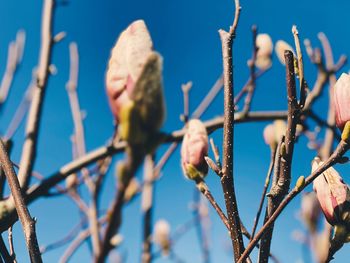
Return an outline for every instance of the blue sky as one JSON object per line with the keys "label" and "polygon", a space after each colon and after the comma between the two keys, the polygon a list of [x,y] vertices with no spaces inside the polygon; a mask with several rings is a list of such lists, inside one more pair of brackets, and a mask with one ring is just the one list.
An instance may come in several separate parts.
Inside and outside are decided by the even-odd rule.
{"label": "blue sky", "polygon": [[[194,110],[221,73],[222,69],[220,40],[217,31],[221,28],[227,29],[232,22],[234,9],[233,1],[225,0],[212,1],[186,0],[169,1],[157,0],[112,1],[70,0],[68,5],[57,5],[54,21],[54,32],[67,31],[67,38],[53,47],[53,62],[59,72],[50,78],[44,105],[44,111],[40,132],[39,150],[35,170],[47,176],[72,159],[70,137],[73,127],[65,85],[68,78],[69,62],[68,46],[72,40],[78,43],[80,62],[78,91],[81,106],[86,112],[85,128],[87,149],[91,150],[106,143],[113,131],[112,116],[109,110],[104,89],[104,79],[109,53],[119,34],[129,23],[137,19],[144,19],[151,33],[155,48],[164,56],[164,84],[167,108],[167,117],[163,130],[170,131],[182,127],[179,116],[182,112],[182,101],[181,84],[191,80],[194,84],[190,94],[190,110]],[[350,2],[343,0],[332,1],[316,0],[302,1],[253,0],[240,2],[243,8],[234,48],[235,80],[236,88],[242,87],[250,74],[245,62],[251,57],[251,26],[257,23],[259,32],[270,34],[274,43],[281,38],[292,44],[291,26],[297,24],[301,38],[310,38],[313,44],[318,46],[317,33],[323,30],[330,39],[336,59],[343,53],[349,55],[350,39],[350,29],[347,18]],[[26,88],[31,80],[31,71],[36,64],[39,50],[41,9],[42,1],[2,0],[0,6],[0,75],[5,69],[8,43],[13,40],[18,29],[23,29],[28,33],[23,61],[13,84],[13,89],[1,117],[0,132],[4,133]],[[266,123],[252,124],[238,124],[235,133],[235,180],[241,216],[246,225],[251,229],[268,165],[269,149],[262,140],[262,131]],[[182,177],[178,150],[165,167],[163,179],[157,184],[155,212],[154,219],[166,218],[174,229],[191,218],[189,204],[193,195],[193,184]],[[31,214],[38,218],[37,229],[40,244],[46,244],[58,239],[80,219],[73,203],[65,198],[53,198],[49,200],[41,199],[30,206]],[[304,229],[296,217],[300,200],[296,199],[286,210],[276,224],[272,250],[282,262],[299,262],[302,257],[302,247],[290,237],[292,230]],[[286,99],[284,69],[274,56],[273,69],[257,81],[257,89],[252,110],[286,110]],[[124,220],[121,232],[126,240],[120,251],[127,251],[129,263],[138,262],[141,243],[140,199],[138,198],[125,209]],[[211,209],[212,262],[230,262],[230,255],[224,251],[228,237],[225,229]],[[293,163],[293,178],[309,174],[311,161],[315,153],[305,147],[306,140],[302,138],[296,148]],[[183,237],[175,247],[175,251],[187,262],[200,262],[200,253],[194,230]],[[27,262],[27,256],[19,222],[15,226],[15,247],[19,262]],[[207,182],[215,197],[223,205],[220,182],[214,174],[209,173]],[[109,204],[114,188],[112,170],[104,187],[102,202],[104,209]],[[222,93],[204,115],[203,121],[223,113]],[[15,137],[15,146],[12,157],[15,162],[19,161],[24,131],[23,125]],[[44,254],[44,262],[56,262],[66,247]],[[90,257],[85,244],[71,262],[86,262]],[[315,79],[315,68],[308,61],[305,65],[306,78],[311,84]],[[322,99],[315,105],[317,112],[324,116],[326,99]],[[350,252],[350,248],[345,246],[334,262],[344,262],[346,254]],[[341,167],[345,181],[349,181],[349,167]],[[212,134],[215,141],[221,145],[221,130]],[[158,159],[165,150],[163,146],[157,154]],[[169,262],[164,258],[156,262]]]}

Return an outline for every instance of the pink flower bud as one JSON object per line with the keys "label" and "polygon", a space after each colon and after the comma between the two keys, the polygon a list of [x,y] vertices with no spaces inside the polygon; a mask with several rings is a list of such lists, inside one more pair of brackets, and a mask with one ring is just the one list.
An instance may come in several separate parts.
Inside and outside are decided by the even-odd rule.
{"label": "pink flower bud", "polygon": [[267,34],[258,34],[256,40],[256,45],[258,49],[257,54],[255,65],[259,68],[265,70],[263,69],[268,69],[271,65],[272,64],[271,59],[271,55],[273,51],[273,44],[271,39],[269,35]]}
{"label": "pink flower bud", "polygon": [[149,57],[153,53],[152,48],[153,46],[151,38],[146,26],[143,20],[138,20],[130,24],[128,28],[121,33],[112,51],[106,76],[106,81],[107,93],[111,110],[117,120],[121,107],[131,101],[130,97],[137,81]]}
{"label": "pink flower bud", "polygon": [[[332,166],[324,172],[315,179],[313,183],[313,187],[323,212],[328,222],[333,226],[348,221],[348,215],[350,211],[350,190],[336,170]],[[323,163],[319,158],[315,158],[312,164],[312,171],[314,171]]]}
{"label": "pink flower bud", "polygon": [[181,149],[181,158],[182,168],[186,176],[190,179],[196,180],[197,176],[203,177],[208,173],[208,167],[204,157],[208,155],[208,137],[207,132],[205,127],[201,121],[197,119],[193,119],[188,122],[188,126],[186,134],[184,136]]}
{"label": "pink flower bud", "polygon": [[350,77],[347,73],[343,73],[337,81],[334,87],[334,104],[336,120],[336,124],[339,129],[343,130],[344,127],[347,121],[350,121]]}

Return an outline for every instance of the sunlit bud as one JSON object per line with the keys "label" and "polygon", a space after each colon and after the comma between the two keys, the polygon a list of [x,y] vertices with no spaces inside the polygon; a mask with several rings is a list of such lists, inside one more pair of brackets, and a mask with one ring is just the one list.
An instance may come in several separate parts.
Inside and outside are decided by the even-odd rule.
{"label": "sunlit bud", "polygon": [[258,49],[255,65],[259,68],[263,70],[270,68],[272,63],[271,59],[271,55],[273,51],[273,43],[269,35],[267,34],[258,34],[256,38],[256,45]]}
{"label": "sunlit bud", "polygon": [[110,240],[110,244],[115,248],[119,246],[120,246],[124,239],[122,235],[120,234],[115,234]]}
{"label": "sunlit bud", "polygon": [[274,122],[274,123],[276,131],[276,141],[279,142],[284,135],[285,137],[287,127],[286,122],[282,120],[277,120],[275,121]]}
{"label": "sunlit bud", "polygon": [[[332,167],[330,167],[324,172],[315,179],[313,183],[313,187],[323,212],[327,220],[331,225],[344,224],[348,224],[350,221],[350,191],[347,185],[343,181],[343,180],[337,171]],[[313,172],[323,163],[320,159],[316,157],[312,163],[312,170]]]}
{"label": "sunlit bud", "polygon": [[295,57],[295,53],[293,49],[289,44],[282,40],[280,40],[276,42],[275,47],[275,52],[280,62],[284,65],[285,65],[285,59],[284,54],[286,50],[289,50],[293,52],[293,53]]}
{"label": "sunlit bud", "polygon": [[264,140],[267,145],[270,145],[271,148],[275,148],[281,139],[285,134],[287,126],[286,125],[285,121],[281,120],[276,120],[271,124],[267,125],[264,130],[263,133]]}
{"label": "sunlit bud", "polygon": [[303,194],[301,200],[301,217],[303,221],[311,233],[313,233],[317,230],[318,220],[321,212],[321,208],[316,195],[314,192],[308,192],[310,193]]}
{"label": "sunlit bud", "polygon": [[208,171],[208,166],[206,162],[204,157],[208,155],[208,137],[207,132],[205,127],[201,121],[197,119],[191,119],[188,123],[186,134],[184,136],[181,149],[181,162],[183,171],[187,178],[194,180],[198,180],[206,175]]}
{"label": "sunlit bud", "polygon": [[334,106],[335,110],[336,124],[339,129],[343,130],[344,127],[347,121],[350,121],[350,75],[343,73],[337,81],[334,87]]}
{"label": "sunlit bud", "polygon": [[272,124],[268,124],[264,129],[263,134],[264,140],[267,145],[274,146],[276,145],[275,134],[275,126]]}
{"label": "sunlit bud", "polygon": [[154,233],[153,238],[154,236],[154,242],[159,245],[159,246],[162,250],[162,252],[164,255],[168,255],[169,254],[170,246],[170,226],[168,222],[165,220],[161,219],[157,221],[154,228]]}

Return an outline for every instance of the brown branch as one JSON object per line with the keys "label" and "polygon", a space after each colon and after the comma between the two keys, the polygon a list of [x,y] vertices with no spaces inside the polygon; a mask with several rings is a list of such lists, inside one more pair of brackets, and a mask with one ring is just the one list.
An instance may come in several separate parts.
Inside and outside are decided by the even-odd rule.
{"label": "brown branch", "polygon": [[[71,174],[78,172],[83,168],[88,166],[102,159],[124,151],[126,146],[126,143],[122,141],[111,145],[101,147],[88,153],[82,157],[72,161],[63,166],[56,172],[46,178],[39,183],[34,185],[27,191],[26,202],[30,203],[38,198],[47,196],[51,188],[58,184]],[[0,213],[0,232],[6,231],[9,226],[17,220],[12,199],[8,199],[0,202],[0,207],[3,207],[3,213]],[[251,112],[245,117],[242,115],[236,115],[237,119],[237,123],[243,123],[246,121],[250,121],[257,120],[262,121],[278,119],[286,119],[286,112]],[[217,129],[221,128],[223,124],[223,117],[218,117],[204,123],[209,133]],[[164,143],[175,142],[181,141],[186,131],[182,129],[173,132],[169,135],[165,135]],[[171,150],[164,160],[159,162],[163,166],[171,155]],[[158,175],[159,171],[156,166],[156,175]]]}
{"label": "brown branch", "polygon": [[35,228],[35,221],[31,217],[27,208],[20,186],[19,182],[14,170],[11,162],[8,156],[4,144],[0,139],[0,157],[1,165],[5,173],[14,201],[16,210],[22,225],[26,241],[26,243],[30,256],[31,262],[42,262],[41,256],[36,235]]}
{"label": "brown branch", "polygon": [[235,262],[244,251],[244,246],[241,232],[240,221],[234,188],[233,171],[233,143],[234,121],[234,108],[233,101],[234,97],[233,84],[233,67],[232,46],[238,22],[241,6],[240,8],[239,0],[235,0],[235,16],[233,24],[228,32],[223,30],[219,30],[220,37],[222,45],[222,49],[224,82],[224,120],[223,143],[223,167],[222,171],[223,175],[221,181],[230,228],[230,233],[234,254]]}
{"label": "brown branch", "polygon": [[273,224],[284,209],[305,187],[312,183],[315,178],[321,174],[330,167],[337,163],[346,152],[350,149],[350,145],[345,141],[341,141],[338,145],[336,149],[330,157],[320,166],[306,178],[304,184],[297,186],[296,185],[283,200],[276,209],[268,220],[263,226],[253,239],[248,245],[246,249],[238,261],[238,263],[243,263],[244,261],[249,255],[254,247],[259,241],[268,228]]}
{"label": "brown branch", "polygon": [[[294,56],[290,50],[285,51],[286,71],[288,106],[287,131],[286,129],[285,141],[282,143],[281,148],[282,154],[280,162],[281,167],[278,176],[277,182],[273,184],[269,196],[267,215],[266,219],[271,216],[276,208],[280,203],[289,190],[291,179],[291,171],[292,159],[294,147],[296,130],[296,126],[299,122],[301,106],[298,103],[296,95],[296,89],[294,63]],[[268,261],[268,254],[270,250],[273,229],[273,225],[272,225],[265,233],[262,239],[259,257],[259,262],[264,263]]]}
{"label": "brown branch", "polygon": [[196,183],[197,188],[206,198],[212,206],[228,230],[230,230],[230,226],[227,218],[225,214],[222,210],[221,208],[215,200],[215,199],[212,195],[208,187],[205,183],[204,181],[200,181]]}
{"label": "brown branch", "polygon": [[26,129],[26,135],[24,144],[22,150],[22,154],[20,164],[20,169],[18,175],[22,189],[26,190],[30,182],[31,173],[33,168],[36,157],[38,133],[41,116],[44,97],[49,74],[49,68],[51,57],[51,50],[53,42],[52,37],[52,20],[54,8],[54,0],[45,0],[44,3],[42,17],[41,42],[40,54],[36,81],[36,85],[33,91],[33,96],[28,118]]}

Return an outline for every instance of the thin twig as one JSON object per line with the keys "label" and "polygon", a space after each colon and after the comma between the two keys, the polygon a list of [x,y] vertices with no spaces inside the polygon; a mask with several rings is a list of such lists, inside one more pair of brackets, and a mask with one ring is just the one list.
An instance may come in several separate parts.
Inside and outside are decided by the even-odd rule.
{"label": "thin twig", "polygon": [[184,123],[187,123],[189,116],[189,92],[192,86],[192,82],[187,82],[186,84],[182,84],[181,88],[183,93],[184,105],[184,111],[182,117],[183,117],[182,120]]}
{"label": "thin twig", "polygon": [[197,220],[196,224],[195,224],[197,232],[198,241],[202,254],[203,263],[209,263],[210,261],[210,255],[209,242],[205,233],[204,223],[205,218],[200,210],[201,208],[204,204],[202,204],[201,197],[200,193],[196,190],[195,190],[193,199],[194,201],[193,215]]}
{"label": "thin twig", "polygon": [[150,263],[152,260],[152,240],[151,236],[152,232],[152,220],[154,195],[153,191],[154,191],[153,187],[154,179],[154,161],[151,155],[147,155],[145,158],[144,169],[144,184],[142,194],[142,205],[141,205],[143,216],[143,233],[142,254],[141,259],[142,263]]}
{"label": "thin twig", "polygon": [[251,31],[252,29],[253,49],[252,54],[252,58],[249,60],[248,65],[250,69],[250,84],[247,89],[247,94],[245,98],[244,105],[242,112],[246,114],[250,111],[252,101],[256,86],[256,67],[255,67],[257,56],[258,48],[256,44],[257,32],[257,27],[253,24]]}
{"label": "thin twig", "polygon": [[22,59],[25,42],[25,31],[21,30],[17,32],[16,40],[15,41],[11,41],[8,48],[8,54],[6,68],[0,86],[0,109],[6,100],[14,78],[14,76]]}
{"label": "thin twig", "polygon": [[253,228],[251,234],[251,239],[254,237],[257,226],[258,225],[260,216],[264,202],[267,190],[270,183],[271,176],[274,165],[274,161],[275,157],[276,149],[271,149],[271,158],[270,163],[266,177],[264,184],[264,186],[263,191],[261,196],[259,205],[258,209],[254,222]]}
{"label": "thin twig", "polygon": [[17,263],[16,259],[16,255],[14,250],[13,237],[13,233],[12,228],[14,227],[10,226],[8,230],[8,236],[9,248],[11,257],[13,261],[13,263]]}

